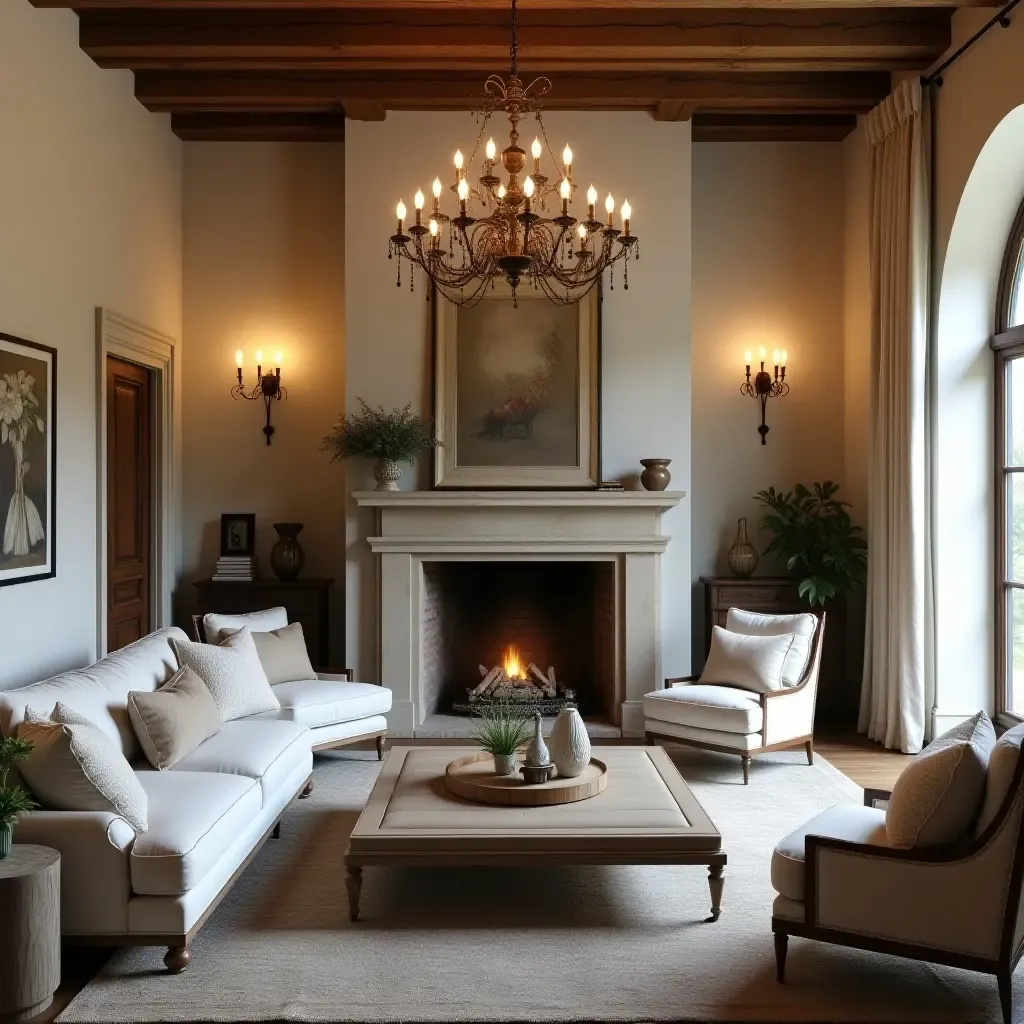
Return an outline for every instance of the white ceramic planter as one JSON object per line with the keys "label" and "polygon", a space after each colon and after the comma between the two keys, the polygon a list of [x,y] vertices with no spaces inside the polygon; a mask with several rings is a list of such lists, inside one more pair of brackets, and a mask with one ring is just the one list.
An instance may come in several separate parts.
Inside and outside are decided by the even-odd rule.
{"label": "white ceramic planter", "polygon": [[584,722],[575,707],[566,707],[559,712],[549,738],[550,754],[560,776],[570,778],[579,776],[590,761],[591,755],[591,744]]}

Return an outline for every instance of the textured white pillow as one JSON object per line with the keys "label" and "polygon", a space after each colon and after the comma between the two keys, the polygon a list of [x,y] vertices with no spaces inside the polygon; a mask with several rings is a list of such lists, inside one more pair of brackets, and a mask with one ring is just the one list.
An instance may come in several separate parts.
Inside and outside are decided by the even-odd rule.
{"label": "textured white pillow", "polygon": [[1001,736],[990,754],[985,784],[985,793],[975,830],[975,835],[980,836],[996,817],[1009,793],[1024,743],[1024,724],[1011,728]]}
{"label": "textured white pillow", "polygon": [[746,635],[773,636],[795,633],[793,644],[783,667],[782,678],[784,686],[796,686],[802,679],[810,658],[812,643],[818,620],[812,613],[778,614],[757,613],[731,607],[727,613],[726,630]]}
{"label": "textured white pillow", "polygon": [[717,625],[713,627],[710,651],[699,683],[727,685],[757,692],[769,692],[783,689],[782,673],[785,662],[793,644],[794,633],[777,636],[756,636],[733,633]]}
{"label": "textured white pillow", "polygon": [[952,843],[969,835],[982,807],[989,760],[996,743],[994,728],[986,713],[982,711],[939,737],[921,751],[905,768],[893,788],[886,811],[886,832],[891,846],[901,848],[938,845]]}
{"label": "textured white pillow", "polygon": [[218,707],[222,722],[280,709],[280,704],[269,683],[249,629],[245,626],[216,646],[172,638],[171,643],[182,667],[189,667],[204,681]]}
{"label": "textured white pillow", "polygon": [[113,812],[125,818],[137,832],[147,832],[148,799],[134,772],[122,753],[108,736],[87,718],[58,702],[49,718],[37,711],[26,709],[26,717],[19,727],[18,737],[34,744],[28,757],[19,763],[21,776],[43,806],[55,810]]}
{"label": "textured white pillow", "polygon": [[208,613],[203,616],[203,638],[209,644],[217,644],[220,631],[225,629],[238,630],[245,626],[252,632],[268,632],[288,625],[288,617],[286,609],[282,606],[249,613],[230,614]]}

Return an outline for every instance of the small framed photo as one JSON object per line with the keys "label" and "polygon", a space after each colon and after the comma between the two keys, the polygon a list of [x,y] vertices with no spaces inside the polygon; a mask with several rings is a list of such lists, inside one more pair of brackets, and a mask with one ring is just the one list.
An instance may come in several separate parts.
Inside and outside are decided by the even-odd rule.
{"label": "small framed photo", "polygon": [[221,557],[232,556],[253,556],[255,547],[255,514],[249,513],[231,513],[221,515],[221,538],[220,551]]}

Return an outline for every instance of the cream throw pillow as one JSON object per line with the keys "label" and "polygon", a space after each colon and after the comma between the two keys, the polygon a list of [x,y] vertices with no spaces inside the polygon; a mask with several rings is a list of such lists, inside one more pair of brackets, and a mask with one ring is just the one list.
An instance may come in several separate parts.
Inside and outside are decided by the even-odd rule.
{"label": "cream throw pillow", "polygon": [[280,709],[280,704],[269,683],[261,664],[252,635],[247,627],[243,628],[216,646],[174,638],[170,642],[181,666],[191,668],[206,684],[218,708],[222,722]]}
{"label": "cream throw pillow", "polygon": [[769,692],[783,689],[782,672],[794,640],[793,633],[776,636],[755,636],[731,632],[716,625],[712,629],[711,647],[699,683],[727,685],[757,692]]}
{"label": "cream throw pillow", "polygon": [[994,727],[983,710],[967,721],[951,729],[928,745],[906,767],[893,788],[886,812],[886,832],[891,846],[901,848],[941,845],[956,841],[969,835],[981,809],[989,760],[996,741]]}
{"label": "cream throw pillow", "polygon": [[275,630],[288,624],[288,612],[282,605],[271,608],[253,612],[232,614],[216,613],[208,613],[203,616],[203,638],[209,644],[217,644],[220,631],[230,629],[236,631],[246,626],[251,632]]}
{"label": "cream throw pillow", "polygon": [[156,691],[130,691],[128,695],[128,714],[143,751],[150,764],[159,770],[168,769],[221,729],[220,712],[206,684],[191,668],[184,667]]}
{"label": "cream throw pillow", "polygon": [[980,813],[975,828],[975,835],[980,836],[996,817],[1009,793],[1024,742],[1024,723],[1007,731],[999,738],[990,755],[985,784],[985,792]]}
{"label": "cream throw pillow", "polygon": [[818,623],[817,617],[810,613],[780,614],[769,614],[752,612],[732,607],[727,613],[726,630],[747,635],[771,636],[794,634],[793,644],[783,666],[782,681],[785,686],[794,686],[800,683],[807,668],[811,653],[813,639]]}
{"label": "cream throw pillow", "polygon": [[97,726],[80,714],[58,702],[49,718],[37,711],[26,709],[26,717],[17,730],[19,738],[30,741],[34,746],[28,757],[19,763],[21,776],[43,806],[53,810],[78,811],[104,811],[121,815],[139,833],[148,831],[148,798],[127,760],[111,739]]}
{"label": "cream throw pillow", "polygon": [[[316,675],[310,661],[300,623],[293,623],[284,627],[266,632],[253,632],[252,636],[262,666],[271,685],[288,682],[315,679]],[[221,629],[218,639],[222,642],[236,633],[238,629]]]}

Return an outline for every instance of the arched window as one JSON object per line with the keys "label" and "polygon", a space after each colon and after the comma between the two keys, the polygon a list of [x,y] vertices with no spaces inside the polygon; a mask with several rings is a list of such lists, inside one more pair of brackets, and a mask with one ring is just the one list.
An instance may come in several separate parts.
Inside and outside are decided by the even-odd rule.
{"label": "arched window", "polygon": [[995,332],[992,343],[996,353],[997,465],[997,569],[1000,581],[1000,600],[997,614],[997,710],[1007,717],[1024,720],[1024,206],[1023,202],[1015,219],[1006,248],[997,297]]}

